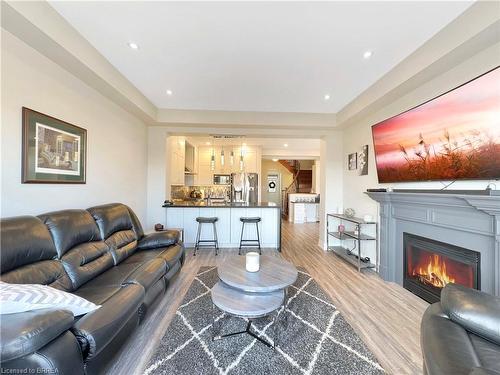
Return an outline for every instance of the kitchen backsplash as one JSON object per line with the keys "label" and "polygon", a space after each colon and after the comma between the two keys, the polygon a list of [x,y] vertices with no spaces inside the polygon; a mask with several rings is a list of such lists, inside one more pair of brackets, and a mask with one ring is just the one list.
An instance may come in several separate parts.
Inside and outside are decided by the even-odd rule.
{"label": "kitchen backsplash", "polygon": [[225,185],[223,186],[211,185],[199,186],[201,185],[193,186],[179,186],[171,186],[171,199],[183,199],[190,198],[190,193],[195,190],[200,191],[203,199],[208,195],[209,191],[212,198],[225,198],[229,196],[230,192],[230,186]]}

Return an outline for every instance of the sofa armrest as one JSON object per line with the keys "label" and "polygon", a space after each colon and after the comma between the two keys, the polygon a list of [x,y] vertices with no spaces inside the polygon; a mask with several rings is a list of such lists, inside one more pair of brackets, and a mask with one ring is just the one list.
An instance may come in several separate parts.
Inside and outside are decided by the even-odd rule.
{"label": "sofa armrest", "polygon": [[179,240],[180,232],[173,230],[168,230],[166,231],[156,232],[148,234],[141,238],[138,243],[137,248],[140,250],[144,250],[161,248],[171,246],[177,243]]}
{"label": "sofa armrest", "polygon": [[500,372],[495,371],[490,369],[488,369],[481,367],[476,367],[468,374],[471,375],[500,375]]}
{"label": "sofa armrest", "polygon": [[95,356],[110,343],[130,319],[139,319],[138,310],[144,298],[145,292],[144,288],[140,285],[136,284],[126,284],[119,291],[103,303],[99,309],[85,315],[73,325],[72,330],[79,342],[86,361]]}
{"label": "sofa armrest", "polygon": [[425,369],[424,373],[435,375],[468,374],[472,368],[482,366],[467,332],[459,325],[450,320],[442,310],[440,302],[428,306],[423,316],[421,324],[421,346],[424,362]]}
{"label": "sofa armrest", "polygon": [[500,346],[500,298],[488,294],[477,290],[468,288],[455,284],[449,284],[442,290],[441,297],[441,303],[444,313],[448,315],[451,320],[461,326],[466,330],[493,342]]}
{"label": "sofa armrest", "polygon": [[70,311],[50,308],[48,309],[41,309],[12,314],[5,314],[1,316],[1,350],[0,354],[2,361],[8,361],[31,354],[46,345],[66,331],[70,329],[74,322],[74,316]]}

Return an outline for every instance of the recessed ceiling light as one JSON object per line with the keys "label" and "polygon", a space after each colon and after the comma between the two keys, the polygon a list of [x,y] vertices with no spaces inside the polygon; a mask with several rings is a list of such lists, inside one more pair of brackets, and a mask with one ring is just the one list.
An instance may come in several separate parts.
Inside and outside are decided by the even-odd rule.
{"label": "recessed ceiling light", "polygon": [[206,144],[207,145],[211,145],[211,143],[207,141]]}
{"label": "recessed ceiling light", "polygon": [[135,42],[128,42],[128,46],[132,49],[135,50],[139,49],[138,43],[137,45]]}
{"label": "recessed ceiling light", "polygon": [[369,50],[367,52],[366,50],[363,54],[363,58],[365,59],[369,59],[373,54],[373,52]]}
{"label": "recessed ceiling light", "polygon": [[331,96],[329,94],[325,94],[324,96],[324,100],[327,101],[329,100]]}
{"label": "recessed ceiling light", "polygon": [[272,159],[273,162],[276,162],[280,159],[275,158]]}
{"label": "recessed ceiling light", "polygon": [[166,94],[169,96],[173,95],[173,91],[171,90],[166,90]]}
{"label": "recessed ceiling light", "polygon": [[282,146],[287,147],[288,147],[288,143],[287,145],[286,143]]}

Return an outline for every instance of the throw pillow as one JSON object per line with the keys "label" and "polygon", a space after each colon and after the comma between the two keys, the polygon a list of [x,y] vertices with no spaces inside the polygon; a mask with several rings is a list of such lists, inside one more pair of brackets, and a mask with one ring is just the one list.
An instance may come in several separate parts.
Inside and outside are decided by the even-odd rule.
{"label": "throw pillow", "polygon": [[72,312],[74,316],[79,316],[98,309],[100,306],[76,295],[53,288],[49,286],[34,284],[11,284],[0,281],[0,314],[10,314],[45,308],[51,308],[68,310]]}

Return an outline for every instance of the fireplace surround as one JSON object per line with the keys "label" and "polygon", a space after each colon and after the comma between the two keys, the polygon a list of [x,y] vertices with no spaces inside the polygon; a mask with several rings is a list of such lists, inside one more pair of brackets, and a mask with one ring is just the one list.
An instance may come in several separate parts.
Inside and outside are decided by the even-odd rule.
{"label": "fireplace surround", "polygon": [[404,263],[404,232],[458,247],[473,250],[479,253],[477,281],[477,288],[493,295],[500,296],[500,196],[495,196],[456,194],[451,190],[446,193],[404,192],[368,192],[367,195],[379,203],[380,237],[379,274],[384,280],[397,283],[404,287],[405,272]]}
{"label": "fireplace surround", "polygon": [[428,302],[433,303],[440,300],[441,289],[448,283],[456,283],[471,288],[480,289],[480,253],[475,251],[446,243],[404,232],[403,235],[403,243],[404,259],[403,263],[404,273],[403,286]]}

